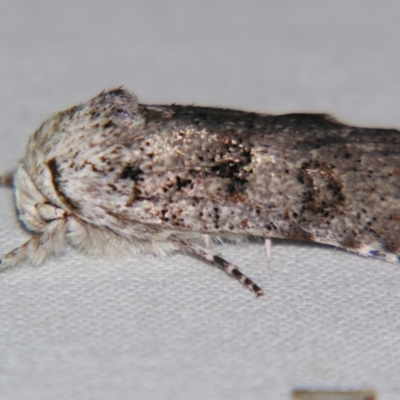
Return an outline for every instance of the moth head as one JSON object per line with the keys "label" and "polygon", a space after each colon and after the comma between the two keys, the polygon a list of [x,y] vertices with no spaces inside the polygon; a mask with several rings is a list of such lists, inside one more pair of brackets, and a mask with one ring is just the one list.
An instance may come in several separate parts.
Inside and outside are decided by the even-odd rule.
{"label": "moth head", "polygon": [[25,154],[21,162],[24,171],[34,187],[48,202],[71,213],[78,208],[77,192],[76,187],[81,188],[88,184],[90,176],[101,168],[101,154],[116,146],[122,146],[141,130],[144,122],[137,99],[135,95],[121,88],[102,92],[88,101],[52,115],[31,135]]}
{"label": "moth head", "polygon": [[[87,189],[100,188],[101,195],[105,169],[100,163],[105,163],[103,154],[108,152],[112,155],[115,148],[126,149],[125,143],[135,141],[135,137],[142,129],[145,123],[145,119],[141,112],[141,107],[133,94],[120,88],[109,91],[103,92],[86,102],[54,114],[47,119],[30,137],[26,151],[20,162],[14,177],[15,197],[20,219],[29,230],[36,232],[44,232],[54,220],[61,219],[77,220],[72,214],[78,215],[78,219],[83,213],[82,209],[87,209]],[[94,196],[91,202],[97,205],[98,197]],[[122,151],[123,162],[129,157]],[[93,211],[97,213],[97,208]]]}
{"label": "moth head", "polygon": [[64,218],[66,214],[66,212],[60,208],[53,205],[46,199],[36,187],[34,183],[22,165],[19,165],[14,177],[16,205],[19,212],[19,216],[21,220],[28,229],[32,231],[39,231],[49,222],[55,219]]}

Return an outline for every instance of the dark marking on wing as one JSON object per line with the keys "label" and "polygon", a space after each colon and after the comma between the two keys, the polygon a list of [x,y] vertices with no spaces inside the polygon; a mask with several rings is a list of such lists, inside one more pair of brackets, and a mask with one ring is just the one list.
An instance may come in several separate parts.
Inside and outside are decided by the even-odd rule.
{"label": "dark marking on wing", "polygon": [[51,173],[53,186],[56,192],[64,204],[68,207],[73,210],[77,210],[79,207],[62,191],[60,183],[60,173],[55,158],[53,158],[47,162],[47,165]]}
{"label": "dark marking on wing", "polygon": [[136,168],[135,166],[128,164],[130,165],[126,165],[122,171],[120,177],[120,179],[130,179],[134,181],[141,180],[143,179],[138,177],[143,174],[143,172],[140,168]]}
{"label": "dark marking on wing", "polygon": [[185,187],[192,184],[192,180],[190,179],[186,179],[182,178],[179,176],[176,177],[176,182],[177,190],[180,191]]}
{"label": "dark marking on wing", "polygon": [[324,162],[320,162],[317,160],[311,160],[311,161],[303,163],[298,174],[298,181],[305,186],[304,187],[302,206],[302,212],[309,211],[327,218],[331,212],[337,213],[343,206],[345,202],[342,185],[335,177],[333,167]]}
{"label": "dark marking on wing", "polygon": [[[206,176],[212,176],[222,178],[229,180],[227,187],[228,194],[233,195],[244,191],[248,180],[248,175],[252,173],[252,170],[247,168],[252,162],[251,152],[249,148],[235,142],[229,140],[229,141],[224,142],[222,146],[218,147],[218,153],[216,151],[214,164],[205,173]],[[222,157],[222,159],[216,159]]]}

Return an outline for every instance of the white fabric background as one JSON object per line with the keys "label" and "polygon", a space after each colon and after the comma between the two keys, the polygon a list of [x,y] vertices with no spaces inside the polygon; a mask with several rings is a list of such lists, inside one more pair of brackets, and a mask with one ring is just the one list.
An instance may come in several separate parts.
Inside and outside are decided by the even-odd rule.
{"label": "white fabric background", "polygon": [[[271,266],[267,269],[262,245],[220,246],[218,251],[237,264],[265,290],[265,297],[259,300],[221,272],[181,254],[162,260],[146,256],[114,262],[84,257],[69,249],[61,258],[48,260],[41,268],[19,268],[0,275],[0,399],[289,399],[293,389],[374,389],[382,400],[400,399],[400,267],[373,260],[365,259],[328,247],[281,242],[274,245]],[[29,135],[48,114],[87,99],[101,90],[122,84],[136,92],[142,102],[214,105],[275,113],[298,111],[328,111],[342,120],[358,125],[400,127],[400,3],[394,0],[186,1],[2,0],[0,7],[0,171],[15,167]],[[11,191],[0,188],[0,252],[4,252],[22,243],[29,236],[17,222]]]}

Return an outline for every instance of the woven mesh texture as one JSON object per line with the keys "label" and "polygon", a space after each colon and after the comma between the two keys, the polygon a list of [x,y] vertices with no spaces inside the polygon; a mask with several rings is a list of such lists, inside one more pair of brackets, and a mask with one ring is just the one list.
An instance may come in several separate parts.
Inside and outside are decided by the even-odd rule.
{"label": "woven mesh texture", "polygon": [[[400,267],[366,259],[329,247],[279,241],[273,245],[271,264],[267,267],[263,245],[253,244],[215,246],[220,253],[238,265],[264,289],[265,297],[259,300],[222,272],[189,257],[177,255],[161,260],[146,256],[112,262],[84,257],[70,249],[57,259],[49,259],[41,268],[21,267],[0,275],[0,398],[9,400],[132,399],[263,399],[286,400],[294,389],[375,390],[381,400],[400,399]],[[354,124],[400,126],[398,107],[400,90],[398,1],[228,1],[124,1],[116,2],[81,0],[64,2],[3,0],[0,15],[0,170],[12,168],[22,153],[29,133],[50,113],[88,98],[101,89],[122,84],[136,92],[142,101],[211,104],[272,112],[307,111],[329,111]],[[0,188],[0,247],[1,253],[21,244],[29,236],[17,222],[11,191]]]}

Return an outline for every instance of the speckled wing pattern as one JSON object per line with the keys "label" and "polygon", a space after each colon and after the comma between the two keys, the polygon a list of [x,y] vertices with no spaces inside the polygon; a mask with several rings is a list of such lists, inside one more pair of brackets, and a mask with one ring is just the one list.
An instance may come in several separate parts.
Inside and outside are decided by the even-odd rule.
{"label": "speckled wing pattern", "polygon": [[[398,203],[400,195],[400,132],[393,129],[371,129],[348,126],[322,114],[291,114],[274,116],[226,109],[172,105],[143,105],[138,103],[134,95],[120,88],[103,92],[88,102],[57,114],[47,121],[32,135],[23,164],[40,192],[54,204],[90,226],[108,229],[125,238],[146,242],[173,242],[173,248],[189,253],[219,266],[256,292],[261,290],[235,267],[205,247],[202,236],[246,235],[304,240],[333,245],[362,255],[375,257],[391,262],[397,261],[400,253],[400,209]],[[44,176],[50,170],[53,193],[49,193],[48,184]]]}

